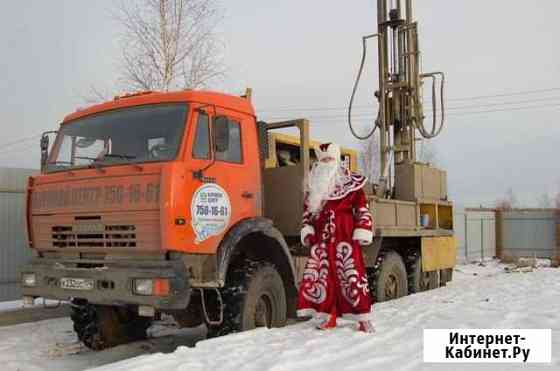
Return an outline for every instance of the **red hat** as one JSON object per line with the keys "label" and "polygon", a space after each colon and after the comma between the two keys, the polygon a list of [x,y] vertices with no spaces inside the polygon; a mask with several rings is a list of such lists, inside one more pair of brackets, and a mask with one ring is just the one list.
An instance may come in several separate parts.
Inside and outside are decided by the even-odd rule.
{"label": "red hat", "polygon": [[338,163],[340,160],[340,155],[341,157],[340,148],[337,144],[333,143],[323,143],[314,149],[316,155],[318,160],[321,161],[322,159],[329,158],[334,158]]}

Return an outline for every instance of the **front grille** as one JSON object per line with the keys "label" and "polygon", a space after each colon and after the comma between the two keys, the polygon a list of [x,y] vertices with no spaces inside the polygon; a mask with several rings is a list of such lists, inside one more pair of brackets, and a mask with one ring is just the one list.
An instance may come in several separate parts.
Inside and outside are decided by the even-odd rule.
{"label": "front grille", "polygon": [[84,247],[136,247],[136,227],[133,225],[96,225],[95,228],[89,228],[86,226],[79,224],[72,226],[52,226],[52,246],[61,248]]}

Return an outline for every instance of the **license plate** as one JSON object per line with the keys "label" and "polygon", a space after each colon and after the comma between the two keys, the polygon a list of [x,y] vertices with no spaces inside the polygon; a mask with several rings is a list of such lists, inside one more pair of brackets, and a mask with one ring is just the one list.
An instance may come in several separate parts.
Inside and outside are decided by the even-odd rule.
{"label": "license plate", "polygon": [[81,234],[88,234],[103,233],[105,230],[105,225],[98,223],[90,223],[88,224],[76,224],[72,226],[72,230],[74,233]]}
{"label": "license plate", "polygon": [[92,279],[74,278],[61,278],[60,283],[61,288],[65,289],[78,290],[92,290],[94,287],[94,280]]}

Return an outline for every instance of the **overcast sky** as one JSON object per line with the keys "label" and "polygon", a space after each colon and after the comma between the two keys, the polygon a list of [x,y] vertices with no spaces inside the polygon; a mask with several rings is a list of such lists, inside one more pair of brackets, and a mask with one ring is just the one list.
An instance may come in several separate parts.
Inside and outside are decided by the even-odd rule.
{"label": "overcast sky", "polygon": [[[558,47],[560,2],[552,0],[533,1],[509,0],[418,0],[414,6],[419,23],[424,70],[445,70],[447,78],[448,123],[442,134],[434,142],[439,164],[447,169],[451,196],[460,203],[468,205],[490,205],[511,187],[524,204],[535,205],[540,194],[557,192],[560,187],[558,160],[560,141],[560,52]],[[255,104],[261,118],[309,117],[313,120],[312,135],[323,140],[335,140],[344,145],[359,146],[347,129],[344,116],[361,53],[361,35],[376,32],[376,6],[374,0],[337,1],[333,0],[221,1],[225,18],[219,30],[226,46],[225,55],[229,75],[215,88],[238,94],[247,86],[253,87]],[[38,139],[6,145],[55,128],[65,115],[84,105],[83,97],[91,86],[110,87],[115,79],[119,51],[116,39],[120,29],[111,17],[112,2],[108,0],[4,1],[0,19],[0,92],[2,132],[0,136],[0,166],[39,167]],[[369,106],[360,113],[375,112],[371,97],[375,88],[377,71],[376,50],[372,47],[363,84],[356,104]],[[491,98],[471,99],[501,94],[505,96]]]}

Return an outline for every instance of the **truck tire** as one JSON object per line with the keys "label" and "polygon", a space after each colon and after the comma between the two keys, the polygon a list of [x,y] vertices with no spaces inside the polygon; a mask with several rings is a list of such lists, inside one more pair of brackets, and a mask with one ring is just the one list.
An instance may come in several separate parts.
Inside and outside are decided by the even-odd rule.
{"label": "truck tire", "polygon": [[440,270],[440,285],[442,286],[446,286],[447,283],[452,281],[453,272],[453,268],[450,268],[446,269]]}
{"label": "truck tire", "polygon": [[94,305],[88,303],[82,300],[73,300],[72,306],[71,318],[74,324],[74,329],[79,339],[87,347],[93,350],[100,350],[146,338],[146,331],[151,323],[151,319],[138,316],[137,314],[128,308]]}
{"label": "truck tire", "polygon": [[401,257],[396,251],[386,251],[381,253],[378,259],[379,267],[376,272],[374,282],[375,280],[375,299],[377,302],[381,302],[394,299],[408,295],[408,279],[405,266]]}
{"label": "truck tire", "polygon": [[411,263],[409,272],[410,272],[408,281],[409,285],[409,293],[417,293],[439,287],[438,278],[438,271],[424,272],[422,270],[422,262],[420,254],[415,254]]}
{"label": "truck tire", "polygon": [[276,268],[269,263],[257,262],[250,262],[242,269],[237,270],[228,277],[228,285],[221,291],[224,304],[224,320],[220,326],[211,326],[208,330],[208,337],[214,337],[224,335],[229,333],[245,331],[259,327],[281,327],[285,325],[287,320],[287,307],[286,294],[283,281]]}

